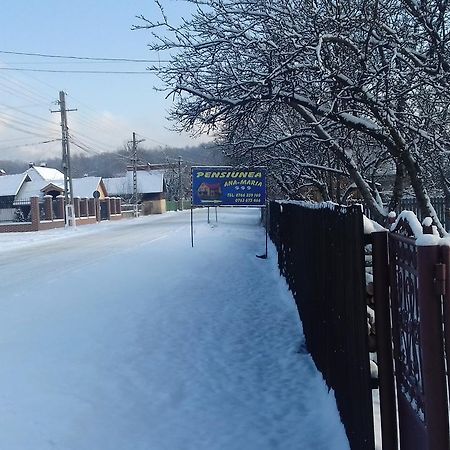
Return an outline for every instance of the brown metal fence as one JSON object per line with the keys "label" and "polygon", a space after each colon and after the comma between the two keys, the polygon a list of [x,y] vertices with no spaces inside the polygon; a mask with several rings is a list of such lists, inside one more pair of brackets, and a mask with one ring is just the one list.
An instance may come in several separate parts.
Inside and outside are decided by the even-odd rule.
{"label": "brown metal fence", "polygon": [[[449,428],[449,410],[450,378],[446,370],[450,365],[450,246],[448,241],[422,234],[417,238],[406,221],[400,220],[394,230],[375,232],[365,241],[372,244],[374,292],[382,440],[382,450],[446,450],[450,449]],[[281,203],[271,202],[270,207],[270,235],[277,248],[279,266],[293,293],[303,325],[308,349],[329,387],[334,390],[338,407],[352,449],[374,449],[370,378],[368,366],[368,354],[365,299],[364,294],[364,241],[360,207],[314,207],[306,203]],[[431,227],[424,227],[424,233],[432,233]]]}
{"label": "brown metal fence", "polygon": [[444,329],[450,335],[445,316],[448,312],[445,280],[449,271],[450,249],[436,238],[420,236],[418,242],[407,222],[401,220],[393,232],[378,232],[373,234],[374,280],[374,292],[376,311],[377,334],[383,449],[397,449],[397,426],[399,433],[399,443],[402,450],[418,449],[423,450],[449,450],[448,408],[444,344]]}
{"label": "brown metal fence", "polygon": [[270,236],[277,248],[280,271],[285,277],[294,296],[302,322],[308,349],[330,389],[334,390],[337,404],[352,450],[370,450],[374,448],[374,437],[366,310],[364,262],[364,241],[362,212],[360,206],[315,208],[309,203],[286,203],[270,202]]}

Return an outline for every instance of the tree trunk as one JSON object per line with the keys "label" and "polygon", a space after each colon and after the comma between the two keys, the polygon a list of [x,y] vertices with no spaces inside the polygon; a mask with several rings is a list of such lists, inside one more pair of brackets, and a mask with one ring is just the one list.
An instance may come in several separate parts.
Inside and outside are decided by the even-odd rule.
{"label": "tree trunk", "polygon": [[438,230],[439,234],[443,236],[447,234],[445,229],[439,219],[434,208],[431,203],[431,201],[421,177],[420,170],[410,153],[404,150],[401,154],[402,159],[411,181],[411,184],[415,194],[418,207],[422,213],[422,217],[431,217]]}
{"label": "tree trunk", "polygon": [[405,168],[401,161],[396,161],[396,172],[392,195],[389,205],[389,211],[395,211],[401,200],[404,192],[406,175]]}

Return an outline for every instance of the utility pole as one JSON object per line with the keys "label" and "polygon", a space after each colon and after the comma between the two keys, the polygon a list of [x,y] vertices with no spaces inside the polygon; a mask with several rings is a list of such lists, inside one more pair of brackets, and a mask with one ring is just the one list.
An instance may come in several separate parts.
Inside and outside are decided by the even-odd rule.
{"label": "utility pole", "polygon": [[178,207],[179,210],[183,210],[183,195],[182,176],[182,169],[181,171],[182,158],[180,155],[178,158]]}
{"label": "utility pole", "polygon": [[73,192],[71,172],[70,157],[69,135],[68,131],[67,116],[67,111],[78,111],[75,109],[66,109],[65,95],[65,91],[59,91],[59,101],[56,102],[60,105],[60,109],[50,111],[53,113],[59,112],[61,115],[62,146],[62,167],[64,175],[64,179],[65,199],[66,204],[73,204]]}
{"label": "utility pole", "polygon": [[144,141],[144,139],[137,141],[135,132],[133,132],[132,143],[132,158],[133,180],[133,188],[134,210],[134,216],[137,217],[138,215],[138,204],[137,173],[137,160],[138,162],[137,153],[137,144]]}
{"label": "utility pole", "polygon": [[[62,166],[64,177],[65,205],[71,205],[70,209],[73,209],[73,188],[71,171],[70,154],[69,136],[67,120],[67,112],[73,111],[77,111],[77,109],[66,109],[65,95],[65,91],[59,91],[59,101],[56,102],[60,105],[60,110],[51,110],[52,113],[60,112],[61,116],[62,146]],[[68,219],[66,216],[66,224]]]}
{"label": "utility pole", "polygon": [[134,131],[133,133],[133,138],[132,142],[133,148],[133,154],[132,158],[133,168],[133,190],[134,204],[135,216],[137,216],[138,206],[137,208],[138,203],[137,192],[137,154],[136,135]]}

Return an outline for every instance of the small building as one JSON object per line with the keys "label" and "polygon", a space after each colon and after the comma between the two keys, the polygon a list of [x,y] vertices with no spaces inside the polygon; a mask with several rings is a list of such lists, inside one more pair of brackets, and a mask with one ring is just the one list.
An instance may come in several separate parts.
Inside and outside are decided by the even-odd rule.
{"label": "small building", "polygon": [[[166,212],[166,202],[165,198],[166,188],[164,177],[164,173],[161,171],[138,170],[136,173],[137,177],[137,185],[138,201],[142,206],[143,215],[152,214],[158,214]],[[112,196],[120,197],[126,202],[130,202],[133,198],[134,184],[132,171],[128,171],[124,177],[109,178],[105,178],[104,181],[108,194]]]}

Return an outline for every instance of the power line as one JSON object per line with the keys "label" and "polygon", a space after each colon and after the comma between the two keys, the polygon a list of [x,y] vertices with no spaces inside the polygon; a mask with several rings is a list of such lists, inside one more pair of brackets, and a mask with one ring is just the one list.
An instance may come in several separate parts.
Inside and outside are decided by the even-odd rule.
{"label": "power line", "polygon": [[[52,102],[46,97],[36,92],[24,83],[19,81],[8,74],[8,75],[0,73],[0,79],[4,80],[2,84],[3,88],[11,94],[22,97],[28,101],[31,99],[32,101],[45,102],[47,105]],[[8,83],[5,86],[4,82]]]}
{"label": "power line", "polygon": [[153,73],[151,69],[144,71],[112,71],[90,70],[80,70],[46,69],[36,69],[24,68],[4,67],[0,67],[0,70],[12,71],[27,72],[32,72],[55,73],[65,73],[88,74],[126,74],[130,75],[139,74],[147,74]]}
{"label": "power line", "polygon": [[33,146],[42,145],[46,144],[60,141],[62,139],[50,139],[52,140],[48,140],[39,142],[24,144],[11,146],[1,147],[0,146],[0,150],[8,150],[18,148]]}
{"label": "power line", "polygon": [[80,139],[80,135],[84,140],[86,139],[92,143],[88,145],[88,144],[84,143],[84,144],[87,148],[93,146],[98,147],[105,152],[111,152],[111,146],[104,142],[97,139],[91,137],[85,134],[73,129],[71,129],[71,135],[76,137],[74,138],[78,139],[78,141],[83,143],[84,142]]}
{"label": "power line", "polygon": [[43,123],[49,124],[56,129],[59,127],[53,122],[47,119],[45,119],[35,114],[29,113],[19,108],[13,106],[0,103],[0,106],[3,106],[7,108],[4,110],[0,110],[0,115],[2,114],[15,118],[15,117],[9,114],[2,112],[3,111],[7,111],[12,110],[17,112],[20,114],[28,116],[40,121],[45,122]]}
{"label": "power line", "polygon": [[39,137],[44,138],[45,138],[49,137],[41,133],[37,133],[18,127],[10,123],[6,120],[5,120],[0,117],[0,122],[2,122],[6,125],[3,125],[7,128],[10,128],[23,133]]}
{"label": "power line", "polygon": [[57,55],[38,53],[19,52],[11,51],[0,50],[0,54],[7,54],[29,56],[33,56],[49,58],[71,59],[78,60],[103,61],[128,62],[146,63],[150,63],[169,62],[168,60],[157,60],[143,59],[121,58],[117,58],[95,57],[87,57],[68,55]]}

